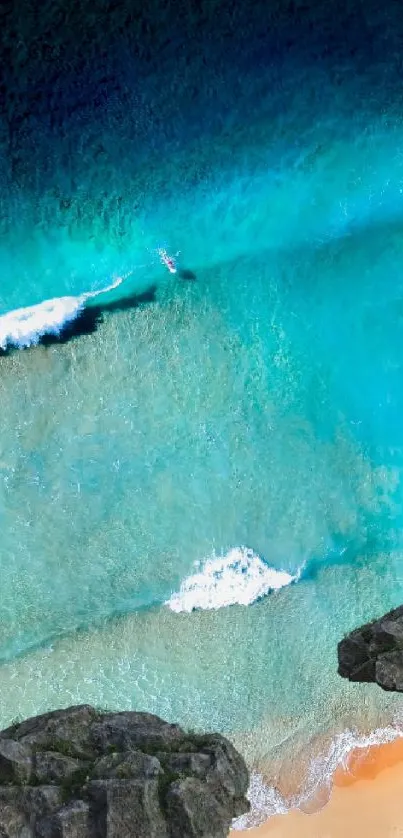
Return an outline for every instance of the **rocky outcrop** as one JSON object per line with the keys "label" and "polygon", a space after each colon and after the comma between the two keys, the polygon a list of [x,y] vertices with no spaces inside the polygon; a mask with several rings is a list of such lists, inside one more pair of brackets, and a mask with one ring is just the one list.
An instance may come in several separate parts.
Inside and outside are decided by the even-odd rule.
{"label": "rocky outcrop", "polygon": [[16,724],[0,733],[0,837],[8,838],[226,838],[232,818],[248,810],[249,804],[245,797],[248,784],[248,774],[243,760],[228,740],[217,734],[188,734],[176,725],[170,724],[153,715],[134,712],[102,713],[89,706],[83,705],[53,712]]}
{"label": "rocky outcrop", "polygon": [[403,605],[382,617],[351,632],[338,645],[338,671],[341,676],[351,681],[370,682],[375,682],[386,691],[403,691]]}

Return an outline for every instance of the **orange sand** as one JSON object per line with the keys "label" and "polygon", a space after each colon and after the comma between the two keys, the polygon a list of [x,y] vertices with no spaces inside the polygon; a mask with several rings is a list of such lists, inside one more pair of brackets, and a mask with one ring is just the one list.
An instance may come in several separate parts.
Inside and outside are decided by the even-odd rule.
{"label": "orange sand", "polygon": [[231,838],[264,838],[350,838],[403,838],[403,738],[390,743],[366,750],[358,749],[352,752],[347,770],[339,768],[335,773],[333,787],[329,802],[321,811],[308,815],[296,810],[287,814],[274,817],[260,827],[244,832],[231,831]]}

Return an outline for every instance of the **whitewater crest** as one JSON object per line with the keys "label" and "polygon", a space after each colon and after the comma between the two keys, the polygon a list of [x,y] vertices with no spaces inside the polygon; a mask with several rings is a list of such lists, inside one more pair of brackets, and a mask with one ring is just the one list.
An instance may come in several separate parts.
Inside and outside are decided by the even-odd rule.
{"label": "whitewater crest", "polygon": [[38,344],[42,337],[49,335],[59,336],[67,324],[71,323],[83,310],[89,301],[118,287],[124,279],[120,277],[111,284],[98,291],[84,293],[78,296],[68,296],[53,298],[32,306],[17,309],[0,316],[0,349],[4,351],[12,347],[21,349]]}
{"label": "whitewater crest", "polygon": [[179,591],[173,594],[165,604],[174,612],[190,612],[196,609],[208,610],[221,608],[236,604],[247,606],[274,591],[282,588],[298,580],[300,573],[293,575],[285,571],[277,570],[269,565],[250,548],[242,546],[230,550],[225,556],[219,557],[214,555],[203,563],[197,562],[198,572],[186,578],[182,583]]}

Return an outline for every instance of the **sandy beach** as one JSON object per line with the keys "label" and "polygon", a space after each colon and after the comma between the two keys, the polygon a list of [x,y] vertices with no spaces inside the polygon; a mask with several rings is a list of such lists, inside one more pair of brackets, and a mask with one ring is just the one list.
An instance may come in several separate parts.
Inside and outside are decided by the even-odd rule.
{"label": "sandy beach", "polygon": [[[352,835],[362,838],[403,838],[403,739],[400,738],[394,742],[372,748],[364,752],[358,749],[352,753],[346,770],[340,768],[335,773],[332,791],[329,801],[318,813],[308,815],[299,811],[294,811],[271,818],[266,824],[243,833],[250,838],[345,838]],[[233,838],[240,837],[242,833],[234,830],[230,833]]]}

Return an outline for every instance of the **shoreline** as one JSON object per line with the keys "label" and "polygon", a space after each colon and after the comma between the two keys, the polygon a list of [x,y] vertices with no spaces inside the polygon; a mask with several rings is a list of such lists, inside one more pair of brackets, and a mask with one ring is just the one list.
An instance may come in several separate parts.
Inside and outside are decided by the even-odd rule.
{"label": "shoreline", "polygon": [[365,838],[388,838],[399,834],[403,835],[403,805],[402,800],[403,778],[403,738],[399,736],[393,741],[364,748],[353,748],[344,765],[339,765],[334,774],[328,800],[322,807],[309,815],[299,809],[291,809],[285,814],[274,815],[265,824],[245,830],[230,830],[230,838],[241,838],[242,833],[250,838],[326,838],[345,838],[346,834],[365,835]]}

